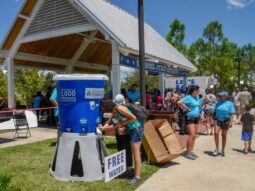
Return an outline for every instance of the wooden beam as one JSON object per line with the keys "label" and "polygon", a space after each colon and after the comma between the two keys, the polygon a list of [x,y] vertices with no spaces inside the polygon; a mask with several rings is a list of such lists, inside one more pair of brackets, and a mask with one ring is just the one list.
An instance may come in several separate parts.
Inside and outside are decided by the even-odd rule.
{"label": "wooden beam", "polygon": [[[73,56],[70,62],[72,62],[67,66],[66,70],[68,73],[72,73],[74,68],[75,63],[78,62],[79,59],[88,46],[89,46],[90,42],[88,41],[86,41],[84,40],[80,47],[77,50]],[[88,36],[92,38],[95,37],[98,31],[94,31]]]}
{"label": "wooden beam", "polygon": [[89,35],[82,33],[77,33],[82,36],[90,39],[90,37],[93,42],[93,40],[96,41],[103,42],[104,43],[111,44],[111,41],[109,41],[102,39],[94,37],[92,39]]}
{"label": "wooden beam", "polygon": [[31,18],[25,15],[21,14],[19,14],[19,16],[17,17],[19,17],[26,20],[30,20]]}
{"label": "wooden beam", "polygon": [[[25,53],[21,53],[19,52],[14,58],[18,60],[30,61],[35,62],[40,62],[44,63],[57,65],[68,66],[71,62],[71,60],[60,58],[51,57],[38,55]],[[83,68],[101,70],[107,71],[109,70],[109,66],[101,64],[97,64],[85,62],[78,61],[73,65],[75,66]]]}
{"label": "wooden beam", "polygon": [[93,24],[89,23],[81,25],[69,27],[56,30],[40,33],[32,35],[27,36],[22,39],[21,41],[22,43],[26,43],[40,40],[52,38],[62,36],[68,35],[76,33],[84,32],[89,31],[96,30],[95,26]]}

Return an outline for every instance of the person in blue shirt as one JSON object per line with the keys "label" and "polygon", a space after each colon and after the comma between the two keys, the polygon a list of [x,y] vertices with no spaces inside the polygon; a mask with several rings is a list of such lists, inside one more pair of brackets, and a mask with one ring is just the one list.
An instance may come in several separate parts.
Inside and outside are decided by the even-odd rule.
{"label": "person in blue shirt", "polygon": [[141,92],[137,91],[137,86],[136,84],[132,84],[130,89],[127,93],[127,96],[130,101],[130,103],[135,104],[135,103],[140,101],[140,93]]}
{"label": "person in blue shirt", "polygon": [[[217,155],[225,156],[225,152],[224,151],[226,143],[228,129],[232,127],[232,117],[235,112],[234,104],[230,101],[228,99],[229,95],[228,92],[224,91],[218,94],[220,98],[220,100],[216,103],[214,111],[214,117],[216,121],[215,133],[214,134],[215,138],[215,142],[216,148],[213,154],[213,156],[219,156]],[[219,152],[219,134],[221,130],[222,136],[222,150],[223,151]]]}
{"label": "person in blue shirt", "polygon": [[199,86],[195,85],[189,88],[189,91],[187,96],[179,101],[178,104],[182,109],[186,111],[185,118],[187,128],[189,133],[189,137],[187,143],[187,150],[184,156],[189,159],[192,160],[194,160],[199,157],[193,152],[194,145],[195,143],[196,135],[198,128],[199,121],[200,115],[200,106],[199,93],[200,89]]}
{"label": "person in blue shirt", "polygon": [[[34,109],[39,108],[40,108],[42,100],[42,95],[40,91],[38,91],[34,100],[33,107]],[[36,110],[37,120],[39,124],[39,120],[40,110]]]}
{"label": "person in blue shirt", "polygon": [[[52,96],[51,94],[50,100],[53,106],[58,107],[57,98],[57,90],[56,87],[53,91]],[[57,107],[54,111],[54,113],[56,120],[56,125],[59,126],[59,112]]]}
{"label": "person in blue shirt", "polygon": [[34,100],[33,108],[40,108],[41,103],[42,99],[42,95],[40,91],[38,91]]}

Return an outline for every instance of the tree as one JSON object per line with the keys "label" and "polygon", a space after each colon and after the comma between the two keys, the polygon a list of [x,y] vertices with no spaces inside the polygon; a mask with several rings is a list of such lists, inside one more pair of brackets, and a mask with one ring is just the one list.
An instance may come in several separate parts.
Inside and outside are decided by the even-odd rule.
{"label": "tree", "polygon": [[[137,84],[139,88],[140,84],[139,70],[136,70],[136,71],[132,73],[127,75],[127,76],[122,82],[122,87],[126,89],[127,90],[129,89],[132,84]],[[148,87],[150,92],[151,91],[155,89],[155,88],[158,89],[158,76],[156,75],[150,75],[146,74],[146,84]]]}
{"label": "tree", "polygon": [[191,75],[202,75],[213,76],[217,78],[219,83],[220,88],[229,90],[233,88],[236,82],[237,78],[237,69],[235,59],[238,53],[238,46],[234,43],[230,42],[224,35],[222,28],[222,25],[217,21],[209,23],[206,27],[203,32],[203,38],[199,38],[198,40],[191,44],[187,52],[188,57],[194,64],[198,70],[195,72],[191,73]]}
{"label": "tree", "polygon": [[43,75],[39,74],[38,70],[34,69],[27,69],[23,68],[21,69],[15,69],[15,93],[18,100],[24,101],[32,97],[36,94],[37,91],[43,91],[43,89],[45,82],[45,78]]}
{"label": "tree", "polygon": [[8,92],[8,88],[7,77],[6,73],[4,73],[4,72],[0,70],[0,97],[7,97]]}
{"label": "tree", "polygon": [[221,88],[227,89],[232,91],[235,85],[237,77],[237,68],[235,63],[235,59],[237,55],[238,50],[238,46],[234,43],[230,42],[227,38],[222,39],[222,43],[218,46],[216,50],[216,54],[214,59],[215,63],[215,73],[217,76]]}
{"label": "tree", "polygon": [[240,55],[243,59],[243,61],[241,66],[242,76],[241,74],[242,79],[246,82],[246,85],[248,81],[251,86],[254,81],[254,78],[251,76],[254,76],[255,72],[255,46],[252,45],[252,44],[248,44],[244,46],[243,46],[240,51]]}
{"label": "tree", "polygon": [[206,43],[205,43],[204,39],[200,38],[198,40],[193,43],[192,43],[187,52],[187,56],[190,61],[197,67],[197,71],[191,73],[190,75],[193,76],[199,76],[206,75],[208,70],[208,59],[206,55],[207,55],[206,53],[208,48]]}
{"label": "tree", "polygon": [[183,42],[186,34],[185,33],[185,28],[186,28],[184,24],[179,21],[179,20],[176,19],[171,23],[170,28],[170,32],[167,34],[166,39],[170,44],[171,44],[178,50],[184,54],[186,53],[187,48],[185,44]]}
{"label": "tree", "polygon": [[217,21],[213,21],[207,25],[203,32],[203,36],[206,40],[208,49],[207,55],[208,57],[209,63],[210,73],[216,77],[216,71],[215,71],[217,66],[215,64],[215,59],[216,51],[219,45],[220,44],[221,44],[224,37],[223,29],[222,28],[222,24],[221,24]]}

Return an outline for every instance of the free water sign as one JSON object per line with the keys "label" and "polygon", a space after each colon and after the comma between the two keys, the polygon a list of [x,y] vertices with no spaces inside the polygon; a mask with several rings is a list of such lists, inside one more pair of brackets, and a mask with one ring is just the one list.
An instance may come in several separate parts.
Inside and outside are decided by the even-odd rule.
{"label": "free water sign", "polygon": [[122,174],[126,171],[126,150],[123,150],[119,152],[112,155],[106,157],[105,160],[105,182],[108,182],[118,176]]}

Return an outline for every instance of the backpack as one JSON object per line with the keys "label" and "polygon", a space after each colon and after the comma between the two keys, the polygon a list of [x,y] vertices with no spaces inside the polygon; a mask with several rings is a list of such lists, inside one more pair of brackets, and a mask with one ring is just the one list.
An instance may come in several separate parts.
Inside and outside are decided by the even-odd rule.
{"label": "backpack", "polygon": [[132,113],[133,114],[137,117],[136,118],[142,122],[143,122],[147,121],[148,117],[148,112],[144,107],[135,105],[133,104],[125,104],[124,106],[128,108]]}

